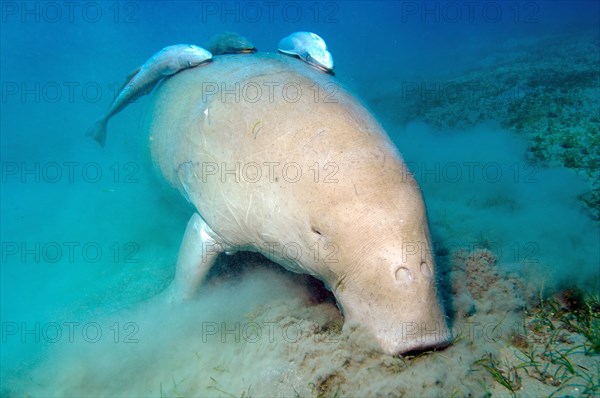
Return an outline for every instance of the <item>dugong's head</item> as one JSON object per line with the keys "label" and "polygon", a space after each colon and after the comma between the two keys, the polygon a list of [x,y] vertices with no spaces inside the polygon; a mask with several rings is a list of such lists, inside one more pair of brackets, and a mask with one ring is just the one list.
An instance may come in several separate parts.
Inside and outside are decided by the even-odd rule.
{"label": "dugong's head", "polygon": [[365,198],[358,201],[341,202],[332,206],[314,222],[313,228],[340,250],[336,254],[337,264],[331,264],[334,275],[330,285],[344,316],[347,325],[357,323],[371,332],[384,352],[394,355],[411,351],[437,348],[446,346],[451,338],[444,311],[440,303],[436,285],[434,260],[425,211],[419,190],[411,179],[401,192],[374,195],[364,194]]}
{"label": "dugong's head", "polygon": [[424,202],[418,185],[393,148],[371,147],[366,143],[353,149],[348,146],[340,156],[336,184],[321,188],[322,195],[311,204],[310,224],[316,240],[331,248],[322,252],[333,254],[320,260],[318,271],[333,292],[345,318],[345,326],[355,323],[367,329],[375,338],[384,352],[394,355],[414,351],[438,348],[448,345],[452,337],[447,324],[446,316],[440,301],[436,280],[436,269]]}

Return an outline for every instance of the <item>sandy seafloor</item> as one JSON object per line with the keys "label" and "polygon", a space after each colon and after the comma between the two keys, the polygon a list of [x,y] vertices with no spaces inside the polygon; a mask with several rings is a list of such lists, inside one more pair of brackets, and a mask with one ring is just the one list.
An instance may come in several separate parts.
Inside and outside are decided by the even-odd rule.
{"label": "sandy seafloor", "polygon": [[[600,37],[597,6],[590,2],[513,2],[521,12],[517,18],[503,7],[505,19],[493,24],[476,12],[474,23],[439,13],[439,21],[403,13],[398,3],[296,3],[305,14],[298,23],[281,16],[257,21],[202,14],[207,2],[139,3],[94,3],[104,14],[96,24],[76,13],[70,22],[64,4],[62,21],[50,22],[52,10],[39,3],[40,19],[22,14],[21,3],[2,9],[1,210],[1,319],[0,396],[211,396],[443,396],[600,396],[600,391],[598,173],[600,150]],[[243,254],[222,258],[194,300],[174,308],[151,300],[171,282],[181,236],[192,209],[153,174],[144,131],[148,98],[130,106],[111,121],[107,146],[102,149],[82,135],[87,127],[109,104],[115,84],[160,47],[180,42],[204,43],[213,33],[233,29],[251,38],[260,50],[274,51],[279,38],[301,29],[316,31],[326,39],[336,60],[337,77],[371,108],[400,150],[423,188],[436,250],[439,284],[456,338],[445,350],[398,357],[379,354],[368,336],[353,327],[342,329],[343,319],[332,298],[314,279],[288,272],[258,256]],[[101,87],[101,97],[94,101],[84,87]],[[336,9],[334,20],[324,17]],[[411,8],[421,2],[403,2]]]}

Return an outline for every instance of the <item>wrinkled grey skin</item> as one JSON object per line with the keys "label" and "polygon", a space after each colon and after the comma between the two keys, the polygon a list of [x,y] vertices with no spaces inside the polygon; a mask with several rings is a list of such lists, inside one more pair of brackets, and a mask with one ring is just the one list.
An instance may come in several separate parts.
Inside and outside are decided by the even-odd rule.
{"label": "wrinkled grey skin", "polygon": [[[396,149],[380,125],[360,103],[337,83],[332,77],[282,54],[257,54],[217,57],[207,66],[182,72],[160,85],[154,98],[150,135],[153,160],[161,174],[191,202],[197,211],[190,219],[180,249],[175,280],[165,294],[170,302],[191,298],[219,253],[246,250],[259,252],[292,272],[310,274],[322,280],[330,288],[343,312],[346,324],[359,324],[371,333],[383,352],[396,354],[448,345],[451,337],[436,288],[435,267],[424,202],[419,188]],[[283,95],[285,85],[301,89],[301,96]],[[235,96],[236,83],[240,94]]]}

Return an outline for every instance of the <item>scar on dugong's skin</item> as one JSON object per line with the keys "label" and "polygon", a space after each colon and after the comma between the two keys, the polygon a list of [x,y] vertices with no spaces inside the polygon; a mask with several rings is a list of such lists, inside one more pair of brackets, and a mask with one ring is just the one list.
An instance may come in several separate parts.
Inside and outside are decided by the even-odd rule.
{"label": "scar on dugong's skin", "polygon": [[[165,294],[173,301],[191,298],[219,254],[245,250],[258,252],[293,272],[309,274],[322,280],[334,294],[347,323],[358,323],[370,331],[384,352],[393,354],[448,345],[451,337],[436,288],[435,267],[425,208],[420,189],[385,132],[369,112],[330,75],[282,54],[254,53],[216,57],[204,67],[185,71],[163,82],[155,93],[150,124],[150,138],[153,161],[163,176],[187,198],[196,209],[187,226],[178,256],[175,280]],[[297,93],[292,100],[285,88],[294,85]],[[231,87],[239,87],[240,95],[233,95]],[[286,252],[292,244],[295,250]]]}
{"label": "scar on dugong's skin", "polygon": [[131,102],[151,92],[157,83],[163,78],[174,74],[183,69],[194,67],[208,61],[212,58],[212,54],[203,48],[193,45],[181,44],[166,47],[155,54],[140,67],[127,77],[127,81],[114,101],[107,112],[93,123],[85,134],[92,137],[103,147],[106,139],[108,120],[122,110]]}

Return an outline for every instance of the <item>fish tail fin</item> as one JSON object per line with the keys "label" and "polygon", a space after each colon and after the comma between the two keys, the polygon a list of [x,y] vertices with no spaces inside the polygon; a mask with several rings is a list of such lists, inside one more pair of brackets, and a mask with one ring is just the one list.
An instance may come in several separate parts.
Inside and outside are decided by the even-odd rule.
{"label": "fish tail fin", "polygon": [[108,119],[104,117],[101,117],[94,122],[88,129],[85,135],[91,137],[96,141],[103,147],[104,147],[106,139]]}

